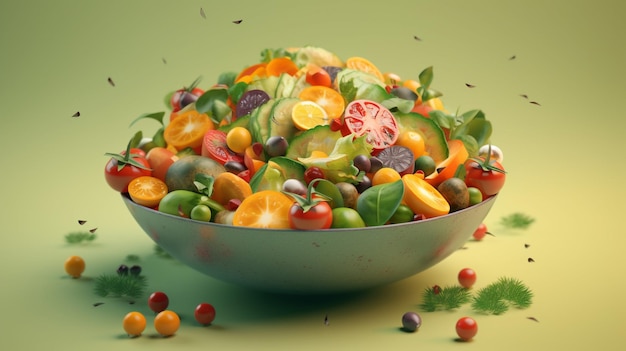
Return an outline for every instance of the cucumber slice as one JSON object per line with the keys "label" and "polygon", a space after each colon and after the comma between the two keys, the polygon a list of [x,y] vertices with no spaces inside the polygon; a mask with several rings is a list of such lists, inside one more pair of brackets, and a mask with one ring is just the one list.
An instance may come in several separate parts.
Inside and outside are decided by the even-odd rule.
{"label": "cucumber slice", "polygon": [[271,110],[275,100],[271,99],[253,111],[250,118],[248,124],[253,140],[254,141],[259,142],[265,145],[265,143],[269,137],[269,132],[267,128],[270,117]]}
{"label": "cucumber slice", "polygon": [[279,76],[279,80],[276,89],[273,96],[277,99],[291,96],[291,93],[295,85],[296,78],[286,73],[284,73]]}
{"label": "cucumber slice", "polygon": [[265,92],[271,97],[269,98],[276,98],[275,93],[279,83],[279,76],[268,76],[266,77],[258,78],[253,80],[248,86],[246,90],[247,91],[255,89],[263,90]]}
{"label": "cucumber slice", "polygon": [[305,158],[310,156],[313,151],[321,151],[330,154],[333,150],[337,141],[343,136],[340,131],[332,131],[328,125],[321,125],[303,132],[290,141],[286,156],[291,159]]}
{"label": "cucumber slice", "polygon": [[232,122],[218,127],[218,130],[222,131],[226,133],[232,129],[239,126],[239,127],[243,127],[248,129],[249,122],[251,118],[251,114],[248,114],[236,119],[236,120]]}
{"label": "cucumber slice", "polygon": [[301,91],[306,88],[310,86],[311,86],[306,80],[306,74],[302,74],[294,81],[294,85],[291,91],[289,96],[294,97],[298,97]]}
{"label": "cucumber slice", "polygon": [[272,107],[269,120],[268,121],[268,127],[269,133],[268,138],[272,136],[283,136],[287,141],[291,140],[296,131],[292,118],[292,111],[295,104],[301,100],[297,98],[287,97],[276,100]]}
{"label": "cucumber slice", "polygon": [[413,131],[418,132],[424,137],[427,154],[432,157],[436,165],[448,158],[449,153],[448,146],[443,130],[431,119],[414,112],[404,113],[395,112],[394,115],[401,133],[405,131]]}

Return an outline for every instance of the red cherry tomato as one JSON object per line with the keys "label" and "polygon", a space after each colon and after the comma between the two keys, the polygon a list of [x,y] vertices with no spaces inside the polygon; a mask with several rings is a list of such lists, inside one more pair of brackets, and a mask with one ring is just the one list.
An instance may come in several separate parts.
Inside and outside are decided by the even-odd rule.
{"label": "red cherry tomato", "polygon": [[464,268],[459,272],[458,276],[458,280],[461,286],[468,289],[472,287],[476,281],[477,278],[476,273],[473,269],[469,268]]}
{"label": "red cherry tomato", "polygon": [[461,340],[466,341],[470,340],[477,334],[478,328],[477,324],[475,320],[469,317],[462,317],[457,321],[456,326],[456,330],[457,334]]}
{"label": "red cherry tomato", "polygon": [[191,103],[195,102],[200,96],[204,94],[204,90],[197,87],[197,85],[201,78],[197,78],[190,86],[178,90],[174,92],[170,99],[170,104],[173,112],[179,111],[183,108]]}
{"label": "red cherry tomato", "polygon": [[107,154],[112,156],[107,163],[105,167],[105,179],[109,186],[115,190],[124,193],[128,192],[128,184],[134,179],[141,176],[152,176],[152,171],[149,163],[145,157],[145,151],[135,148],[131,148],[129,156],[126,156],[126,152],[124,151],[119,154]]}
{"label": "red cherry tomato", "polygon": [[308,168],[307,168],[304,173],[304,179],[307,184],[316,179],[324,179],[324,174],[322,169],[316,166],[312,166]]}
{"label": "red cherry tomato", "polygon": [[344,120],[342,130],[343,135],[353,134],[358,137],[359,136],[365,135],[369,143],[373,145],[374,151],[383,149],[395,144],[399,134],[399,129],[394,116],[387,108],[376,102],[368,100],[354,100],[346,106],[344,114]]}
{"label": "red cherry tomato", "polygon": [[169,304],[169,299],[168,297],[165,293],[158,291],[151,294],[148,300],[148,305],[150,309],[156,313],[162,312],[162,311],[166,310]]}
{"label": "red cherry tomato", "polygon": [[490,161],[488,166],[501,170],[501,172],[493,169],[485,169],[478,161],[471,159],[465,163],[466,171],[465,182],[468,187],[474,187],[479,189],[483,195],[484,200],[485,199],[498,193],[504,185],[506,177],[504,169],[500,163],[496,161]]}
{"label": "red cherry tomato", "polygon": [[194,315],[196,320],[203,325],[208,325],[212,323],[215,318],[216,313],[215,309],[211,304],[207,303],[201,303],[196,307]]}
{"label": "red cherry tomato", "polygon": [[294,203],[290,209],[289,218],[290,224],[293,229],[308,230],[329,229],[332,223],[332,209],[326,201],[322,201],[310,207],[306,213],[303,208],[298,203]]}
{"label": "red cherry tomato", "polygon": [[330,87],[332,86],[332,82],[331,77],[327,71],[320,67],[315,65],[311,64],[308,69],[306,75],[306,82],[313,86],[317,85],[321,86]]}
{"label": "red cherry tomato", "polygon": [[226,133],[220,130],[212,129],[207,131],[204,137],[202,145],[201,154],[203,156],[211,158],[223,165],[224,164],[229,161],[235,161],[244,164],[244,159],[243,155],[238,154],[229,149],[226,142]]}
{"label": "red cherry tomato", "polygon": [[474,232],[473,234],[473,238],[478,241],[482,240],[484,238],[488,231],[487,230],[487,226],[483,223],[482,222]]}

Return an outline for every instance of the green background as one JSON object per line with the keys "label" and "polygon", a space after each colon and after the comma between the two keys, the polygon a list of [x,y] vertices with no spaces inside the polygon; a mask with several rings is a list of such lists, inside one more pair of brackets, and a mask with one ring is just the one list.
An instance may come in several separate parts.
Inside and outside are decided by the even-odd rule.
{"label": "green background", "polygon": [[[2,177],[1,246],[2,349],[141,349],[192,348],[276,350],[386,349],[394,348],[507,350],[621,348],[624,342],[624,214],[623,97],[626,92],[626,48],[623,44],[625,5],[618,1],[325,1],[25,1],[9,0],[0,4],[0,70]],[[153,245],[103,179],[104,152],[119,152],[133,133],[128,124],[142,113],[164,111],[163,96],[203,75],[202,87],[209,87],[222,71],[237,70],[257,61],[262,49],[306,45],[324,46],[341,57],[364,56],[384,71],[392,71],[404,78],[415,78],[424,67],[435,66],[434,87],[444,93],[443,100],[449,110],[481,108],[494,125],[493,143],[504,149],[508,181],[486,222],[495,236],[473,242],[430,270],[387,287],[349,297],[288,299],[251,292],[213,280],[154,253]],[[476,316],[467,306],[452,312],[421,313],[425,323],[417,334],[399,332],[401,314],[418,308],[422,292],[427,286],[455,284],[458,270],[470,266],[478,272],[477,289],[504,275],[521,279],[535,292],[534,304],[526,310],[513,310],[499,316]],[[142,300],[131,306],[126,301],[98,298],[92,291],[94,277],[115,269],[129,253],[139,255],[150,284],[149,290],[165,290],[184,321],[175,338],[155,338],[149,311]],[[143,338],[128,339],[121,328],[122,316],[133,309],[145,312],[150,322]],[[456,319],[470,314],[479,322],[479,332],[473,343],[454,343]],[[193,307],[202,300],[213,303],[218,315],[213,326],[203,329],[192,322]],[[501,217],[519,211],[537,218],[529,230],[508,231],[498,223]],[[74,254],[84,257],[88,266],[81,280],[72,280],[63,273],[63,260]],[[88,245],[69,246],[63,239],[66,233],[97,228],[98,240]],[[157,128],[157,123],[136,124],[148,135]],[[82,228],[76,220],[88,220]]]}

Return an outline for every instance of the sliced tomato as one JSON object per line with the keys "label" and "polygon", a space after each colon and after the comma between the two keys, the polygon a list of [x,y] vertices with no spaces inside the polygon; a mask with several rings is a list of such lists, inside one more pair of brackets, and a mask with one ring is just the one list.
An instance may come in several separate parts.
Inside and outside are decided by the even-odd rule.
{"label": "sliced tomato", "polygon": [[220,130],[213,129],[207,131],[204,136],[201,153],[202,156],[209,157],[222,164],[222,165],[229,161],[235,161],[243,164],[244,160],[243,156],[235,153],[228,148],[226,141],[226,133]]}
{"label": "sliced tomato", "polygon": [[373,146],[374,151],[383,149],[395,144],[399,134],[399,129],[395,118],[389,110],[380,104],[376,102],[368,100],[354,100],[347,105],[345,109],[342,130],[343,135],[353,134],[357,136],[366,136],[367,140]]}

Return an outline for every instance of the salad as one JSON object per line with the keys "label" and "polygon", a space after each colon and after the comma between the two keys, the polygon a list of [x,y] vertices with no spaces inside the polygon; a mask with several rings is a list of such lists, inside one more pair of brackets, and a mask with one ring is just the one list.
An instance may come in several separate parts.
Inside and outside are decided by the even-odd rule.
{"label": "salad", "polygon": [[105,179],[114,190],[126,194],[136,203],[171,215],[229,225],[261,228],[310,230],[388,225],[441,216],[475,205],[498,193],[504,185],[506,174],[502,165],[503,152],[490,142],[492,126],[481,110],[451,113],[442,105],[441,93],[431,88],[434,68],[428,67],[413,79],[403,79],[393,73],[384,73],[373,63],[365,58],[356,56],[343,59],[323,48],[308,46],[262,51],[260,60],[238,71],[222,73],[210,87],[202,89],[198,78],[189,86],[171,92],[166,98],[167,111],[143,114],[130,123],[148,119],[161,124],[159,130],[149,139],[138,130],[121,153],[106,153]]}

